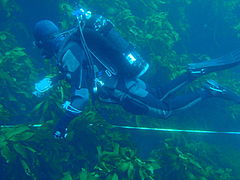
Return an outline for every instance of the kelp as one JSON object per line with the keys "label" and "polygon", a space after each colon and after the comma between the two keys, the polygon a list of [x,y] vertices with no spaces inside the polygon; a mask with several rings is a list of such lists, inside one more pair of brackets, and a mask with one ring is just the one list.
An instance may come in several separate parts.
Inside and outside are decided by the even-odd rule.
{"label": "kelp", "polygon": [[2,54],[0,62],[0,71],[1,69],[0,78],[0,82],[2,86],[0,91],[3,96],[2,102],[5,107],[11,113],[12,117],[16,117],[21,111],[24,112],[28,110],[31,105],[31,101],[26,100],[32,98],[31,91],[32,89],[28,87],[33,81],[34,76],[36,75],[32,70],[33,66],[31,61],[25,52],[23,48],[17,47],[9,50]]}
{"label": "kelp", "polygon": [[[2,122],[3,124],[4,122],[4,124],[9,122],[9,119],[11,115],[10,114],[6,108],[1,104],[0,105],[0,118]],[[2,99],[1,97],[0,100]]]}
{"label": "kelp", "polygon": [[133,150],[129,148],[123,148],[119,147],[119,144],[114,144],[113,147],[113,151],[104,151],[100,148],[102,147],[97,147],[98,153],[99,162],[95,169],[100,175],[100,177],[104,179],[108,179],[110,177],[108,176],[123,179],[142,179],[140,180],[149,179],[154,179],[154,171],[160,168],[160,165],[155,162],[154,160],[152,161],[144,161],[138,158]]}
{"label": "kelp", "polygon": [[[6,163],[9,164],[9,167],[16,168],[16,165],[17,166],[22,169],[18,169],[19,172],[25,172],[20,175],[20,178],[24,173],[26,176],[30,176],[34,177],[34,176],[29,166],[29,161],[30,163],[33,154],[37,151],[26,145],[26,141],[32,138],[34,134],[28,127],[24,126],[18,126],[20,127],[16,127],[8,129],[2,129],[1,131],[0,146],[1,157],[4,158]],[[12,177],[13,177],[17,178],[18,174],[17,176],[13,175]]]}
{"label": "kelp", "polygon": [[[185,146],[176,146],[176,142],[172,139],[166,139],[162,146],[162,149],[157,151],[153,152],[153,156],[154,156],[156,160],[160,162],[162,166],[161,172],[161,177],[164,179],[214,179],[223,179],[221,180],[233,179],[237,178],[233,175],[232,169],[223,167],[216,167],[217,162],[211,161],[211,158],[209,158],[209,155],[215,155],[221,153],[217,148],[209,144],[204,144],[203,142],[199,143],[190,143]],[[204,152],[201,152],[200,148],[204,148]],[[222,161],[219,158],[218,161]]]}
{"label": "kelp", "polygon": [[69,29],[69,28],[74,26],[76,22],[74,18],[73,14],[72,14],[75,9],[69,4],[65,2],[61,2],[60,4],[59,2],[59,11],[66,16],[61,16],[63,17],[61,21],[60,22],[61,28],[62,30],[66,30]]}
{"label": "kelp", "polygon": [[151,52],[156,53],[163,53],[159,55],[164,55],[168,53],[159,50],[164,50],[168,51],[173,48],[173,46],[179,39],[177,32],[175,32],[173,27],[169,21],[168,20],[168,13],[164,12],[159,12],[161,13],[156,13],[146,19],[144,23],[144,28],[146,35],[148,41],[148,45],[150,45],[151,51]]}
{"label": "kelp", "polygon": [[[218,159],[219,162],[211,160],[211,156],[221,157],[221,150],[212,145],[194,142],[184,145],[180,145],[173,139],[166,139],[161,148],[153,153],[151,158],[147,160],[143,160],[137,156],[136,151],[130,146],[124,145],[118,140],[121,136],[122,142],[126,141],[125,137],[119,134],[117,139],[113,135],[114,133],[109,125],[104,124],[104,120],[98,117],[96,113],[89,111],[74,121],[70,127],[70,137],[67,138],[68,142],[63,141],[58,141],[49,137],[50,132],[48,128],[52,126],[52,122],[49,122],[40,129],[34,129],[27,126],[17,126],[12,128],[0,130],[1,137],[0,140],[0,158],[4,159],[5,163],[1,163],[0,167],[7,163],[9,168],[17,168],[18,176],[34,179],[42,178],[59,179],[78,179],[87,178],[95,180],[102,179],[150,179],[210,179],[221,179],[219,180],[235,179],[232,169],[218,166],[222,160]],[[95,161],[92,167],[89,163],[91,159]],[[8,174],[9,177],[15,177],[15,175]],[[78,144],[74,143],[78,140]],[[11,173],[11,169],[7,170]],[[203,149],[205,151],[198,151]]]}
{"label": "kelp", "polygon": [[[8,128],[4,128],[0,129],[1,138],[0,139],[0,157],[5,161],[2,165],[8,163],[8,170],[3,174],[12,178],[16,178],[14,174],[7,174],[13,170],[9,168],[14,168],[18,167],[17,173],[22,177],[36,179],[40,178],[57,179],[71,179],[69,178],[76,179],[86,177],[94,179],[154,179],[154,171],[160,168],[158,164],[153,160],[144,161],[137,157],[137,153],[126,144],[126,137],[119,134],[115,136],[116,132],[111,132],[111,127],[104,122],[104,120],[99,117],[93,112],[89,111],[74,121],[70,127],[68,142],[67,144],[64,140],[58,141],[53,138],[49,138],[49,129],[52,125],[52,122],[48,122],[46,125],[39,129],[35,129],[27,126],[19,126]],[[93,160],[98,163],[91,168],[90,167],[89,161]],[[89,150],[89,143],[91,143],[92,150]],[[75,144],[76,140],[80,141],[77,145]],[[121,143],[125,142],[125,145],[118,144]],[[59,172],[58,175],[52,172]],[[85,162],[81,166],[80,162]],[[88,141],[83,140],[87,138]]]}
{"label": "kelp", "polygon": [[[60,153],[61,149],[53,139],[49,139],[47,131],[43,129],[39,132],[34,129],[30,128],[27,126],[18,126],[10,128],[1,129],[0,133],[1,133],[0,145],[1,157],[4,158],[5,162],[8,165],[6,171],[3,175],[9,178],[18,179],[19,176],[23,179],[39,179],[43,178],[52,179],[52,178],[59,179],[62,175],[53,175],[52,172],[60,168],[56,164],[56,161],[60,162],[64,161],[64,159],[68,157]],[[52,147],[51,149],[43,148],[45,145],[45,143],[50,143]],[[51,161],[55,162],[50,165],[48,165]],[[44,172],[38,170],[40,169],[44,170]],[[53,159],[57,157],[55,156],[59,157],[57,159]],[[17,172],[13,174],[11,172]]]}
{"label": "kelp", "polygon": [[0,3],[0,8],[2,12],[6,18],[10,18],[13,12],[20,11],[20,9],[17,5],[17,3],[13,0],[1,0]]}
{"label": "kelp", "polygon": [[[1,31],[0,34],[0,44],[1,48],[0,51],[2,56],[5,52],[6,52],[11,49],[17,44],[17,40],[16,40],[14,35],[10,33],[5,31]],[[3,60],[2,58],[4,57],[1,57],[1,61],[0,62],[4,61]]]}

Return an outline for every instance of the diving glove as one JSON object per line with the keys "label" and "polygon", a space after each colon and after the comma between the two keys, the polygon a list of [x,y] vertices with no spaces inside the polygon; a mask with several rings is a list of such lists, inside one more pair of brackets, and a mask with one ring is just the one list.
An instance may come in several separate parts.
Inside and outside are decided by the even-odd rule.
{"label": "diving glove", "polygon": [[35,84],[35,91],[33,93],[35,96],[40,97],[44,95],[44,93],[53,87],[52,80],[49,78],[45,78],[39,82]]}

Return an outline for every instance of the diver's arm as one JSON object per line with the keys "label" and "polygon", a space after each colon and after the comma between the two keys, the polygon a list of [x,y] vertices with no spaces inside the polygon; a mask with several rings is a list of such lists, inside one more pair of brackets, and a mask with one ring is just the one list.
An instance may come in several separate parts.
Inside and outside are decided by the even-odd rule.
{"label": "diver's arm", "polygon": [[54,129],[54,131],[53,136],[58,139],[65,138],[67,135],[67,128],[71,121],[76,117],[81,114],[85,107],[88,103],[89,98],[89,94],[88,89],[84,88],[78,90],[77,91],[76,89],[72,95],[72,101],[66,101],[63,105],[64,110],[65,108],[65,113],[62,118],[58,121]]}
{"label": "diver's arm", "polygon": [[69,47],[69,51],[68,49],[63,56],[61,61],[62,63],[62,67],[60,68],[61,72],[59,75],[51,77],[52,76],[47,76],[43,79],[37,83],[35,85],[35,90],[33,93],[35,96],[40,97],[42,96],[50,89],[60,80],[64,79],[73,78],[71,77],[74,73],[74,75],[78,75],[76,70],[82,65],[79,63],[79,59],[82,60],[83,56],[83,51],[82,53],[81,49],[77,43],[71,43]]}
{"label": "diver's arm", "polygon": [[72,92],[71,97],[71,101],[66,101],[63,105],[64,110],[65,108],[65,113],[63,117],[59,120],[54,129],[54,131],[53,136],[58,139],[65,138],[67,135],[67,128],[72,119],[81,114],[82,110],[83,112],[85,107],[88,103],[89,99],[89,91],[87,87],[87,81],[86,83],[87,76],[87,72],[82,69],[82,66],[79,66],[74,72],[70,73],[71,78],[70,83],[71,81],[71,86]]}
{"label": "diver's arm", "polygon": [[72,92],[71,97],[71,101],[66,101],[63,106],[64,110],[65,108],[65,113],[62,118],[58,121],[54,129],[54,131],[53,136],[58,139],[65,138],[67,134],[67,128],[72,119],[73,119],[84,111],[85,106],[88,104],[89,98],[89,92],[87,82],[87,78],[88,78],[86,69],[83,66],[83,62],[85,58],[84,52],[83,49],[76,43],[72,42],[69,44],[69,48],[64,55],[62,61],[63,70],[66,72],[66,76],[69,78],[68,81],[71,85]]}
{"label": "diver's arm", "polygon": [[67,128],[69,124],[76,116],[80,115],[89,101],[89,92],[87,88],[83,88],[79,89],[75,89],[72,94],[71,99],[71,103],[70,101],[66,101],[63,105],[64,110],[65,108],[65,113],[62,118],[58,121],[54,129],[54,131],[53,136],[58,139],[65,138],[67,135]]}

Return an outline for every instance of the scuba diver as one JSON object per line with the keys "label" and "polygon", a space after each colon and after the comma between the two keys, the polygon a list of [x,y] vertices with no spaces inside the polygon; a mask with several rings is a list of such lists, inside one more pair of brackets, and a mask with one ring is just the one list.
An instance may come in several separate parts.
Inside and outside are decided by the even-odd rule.
{"label": "scuba diver", "polygon": [[42,54],[43,58],[56,58],[56,63],[60,71],[58,76],[51,78],[46,78],[35,84],[35,96],[41,96],[52,87],[60,80],[65,79],[71,84],[71,101],[66,101],[63,105],[65,112],[64,116],[59,120],[54,129],[53,136],[59,139],[66,137],[68,125],[72,119],[81,114],[88,103],[90,96],[98,99],[102,102],[113,103],[121,105],[126,111],[138,115],[146,115],[164,119],[168,118],[178,112],[190,107],[203,100],[212,97],[217,97],[231,100],[240,104],[240,96],[228,89],[222,86],[213,80],[208,80],[200,89],[181,96],[174,97],[173,94],[180,88],[201,76],[209,73],[230,68],[240,63],[240,51],[236,51],[228,54],[226,56],[204,62],[188,64],[186,72],[170,82],[166,85],[158,88],[152,88],[140,78],[149,69],[149,65],[140,55],[132,44],[127,41],[116,31],[112,22],[100,15],[92,15],[92,12],[81,9],[73,13],[78,19],[78,26],[66,32],[60,32],[59,28],[50,20],[41,20],[35,24],[34,31],[35,45],[42,50]]}

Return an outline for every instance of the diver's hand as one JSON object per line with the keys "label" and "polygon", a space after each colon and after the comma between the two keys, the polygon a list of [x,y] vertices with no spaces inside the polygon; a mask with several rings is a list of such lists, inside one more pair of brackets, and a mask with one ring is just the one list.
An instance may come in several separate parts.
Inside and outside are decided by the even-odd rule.
{"label": "diver's hand", "polygon": [[42,97],[46,91],[47,91],[53,87],[52,80],[49,78],[45,78],[39,82],[35,84],[35,92],[34,90],[33,94],[38,97]]}
{"label": "diver's hand", "polygon": [[53,137],[56,139],[65,139],[67,137],[68,133],[67,132],[67,128],[63,130],[58,129],[60,130],[55,130],[53,134]]}

